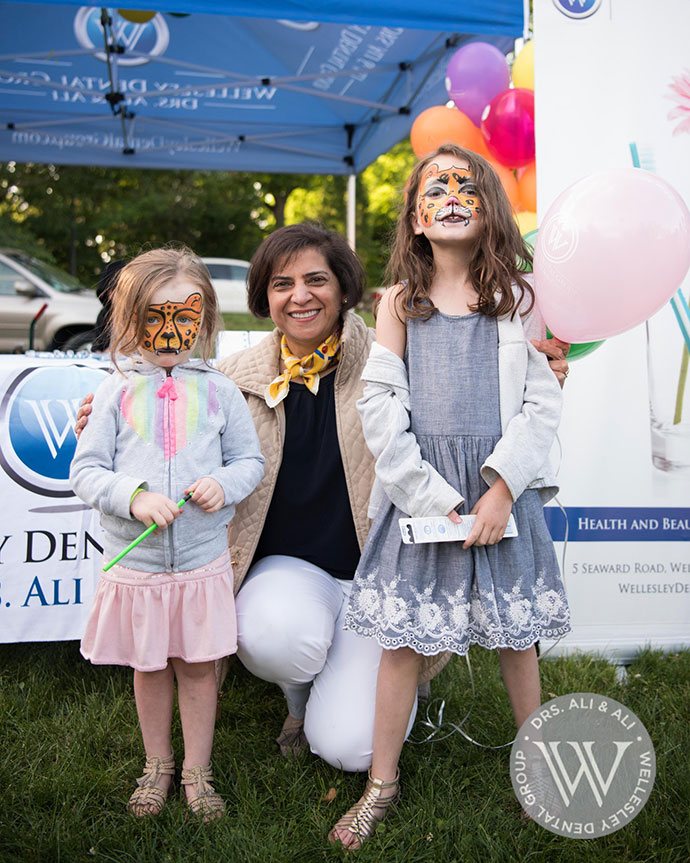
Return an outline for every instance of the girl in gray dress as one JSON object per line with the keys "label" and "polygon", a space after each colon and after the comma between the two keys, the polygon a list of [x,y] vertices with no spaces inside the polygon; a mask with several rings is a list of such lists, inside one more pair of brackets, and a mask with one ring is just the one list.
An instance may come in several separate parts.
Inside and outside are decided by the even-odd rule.
{"label": "girl in gray dress", "polygon": [[[541,702],[535,641],[544,637],[559,637],[569,630],[568,610],[558,565],[541,509],[557,491],[547,460],[560,417],[561,390],[545,359],[531,345],[529,337],[543,338],[543,325],[534,307],[533,291],[518,262],[530,259],[498,177],[484,158],[447,144],[420,162],[409,179],[389,267],[394,285],[383,298],[378,312],[376,340],[362,378],[368,383],[359,405],[367,443],[375,456],[379,502],[373,524],[355,578],[345,627],[376,640],[384,647],[378,679],[373,759],[364,796],[338,822],[329,836],[354,851],[371,835],[398,793],[398,760],[414,698],[420,657],[449,650],[464,655],[472,642],[499,651],[500,666],[518,727]],[[457,523],[470,512],[476,517],[466,542],[403,545],[398,520],[402,516],[445,516]],[[512,511],[519,536],[502,539]]]}

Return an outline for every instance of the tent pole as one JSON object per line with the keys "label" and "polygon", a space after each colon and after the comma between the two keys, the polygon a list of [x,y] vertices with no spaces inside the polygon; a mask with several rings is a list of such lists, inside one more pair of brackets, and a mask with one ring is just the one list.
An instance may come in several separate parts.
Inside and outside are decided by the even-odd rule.
{"label": "tent pole", "polygon": [[356,174],[348,174],[347,195],[347,240],[354,251],[356,247]]}

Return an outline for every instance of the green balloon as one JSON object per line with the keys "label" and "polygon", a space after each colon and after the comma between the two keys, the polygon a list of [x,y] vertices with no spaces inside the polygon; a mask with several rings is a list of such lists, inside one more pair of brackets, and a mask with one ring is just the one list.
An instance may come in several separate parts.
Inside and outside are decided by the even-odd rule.
{"label": "green balloon", "polygon": [[[574,361],[590,354],[601,346],[605,340],[591,342],[571,344],[567,356],[568,361]],[[553,334],[547,329],[547,338],[549,339],[553,338]]]}

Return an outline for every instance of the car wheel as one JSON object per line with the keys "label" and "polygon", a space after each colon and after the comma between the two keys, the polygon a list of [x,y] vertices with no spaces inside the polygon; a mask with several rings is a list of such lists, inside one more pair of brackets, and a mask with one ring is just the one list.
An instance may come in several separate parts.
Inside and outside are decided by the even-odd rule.
{"label": "car wheel", "polygon": [[66,351],[70,350],[75,352],[82,351],[91,351],[91,347],[96,335],[96,330],[92,329],[75,334],[65,341],[61,348],[62,351]]}

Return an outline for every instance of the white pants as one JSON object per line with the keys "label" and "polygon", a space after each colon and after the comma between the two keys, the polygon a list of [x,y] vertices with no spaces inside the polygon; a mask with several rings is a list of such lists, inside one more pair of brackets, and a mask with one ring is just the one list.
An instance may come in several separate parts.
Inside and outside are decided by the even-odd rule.
{"label": "white pants", "polygon": [[[238,656],[247,669],[257,677],[278,684],[285,695],[290,715],[304,719],[304,729],[312,752],[330,764],[345,771],[365,771],[371,766],[376,685],[381,649],[375,639],[360,637],[342,628],[352,583],[337,579],[315,565],[294,557],[274,555],[261,560],[251,569],[236,598],[238,633]],[[409,735],[416,713],[416,701],[407,730]]]}

